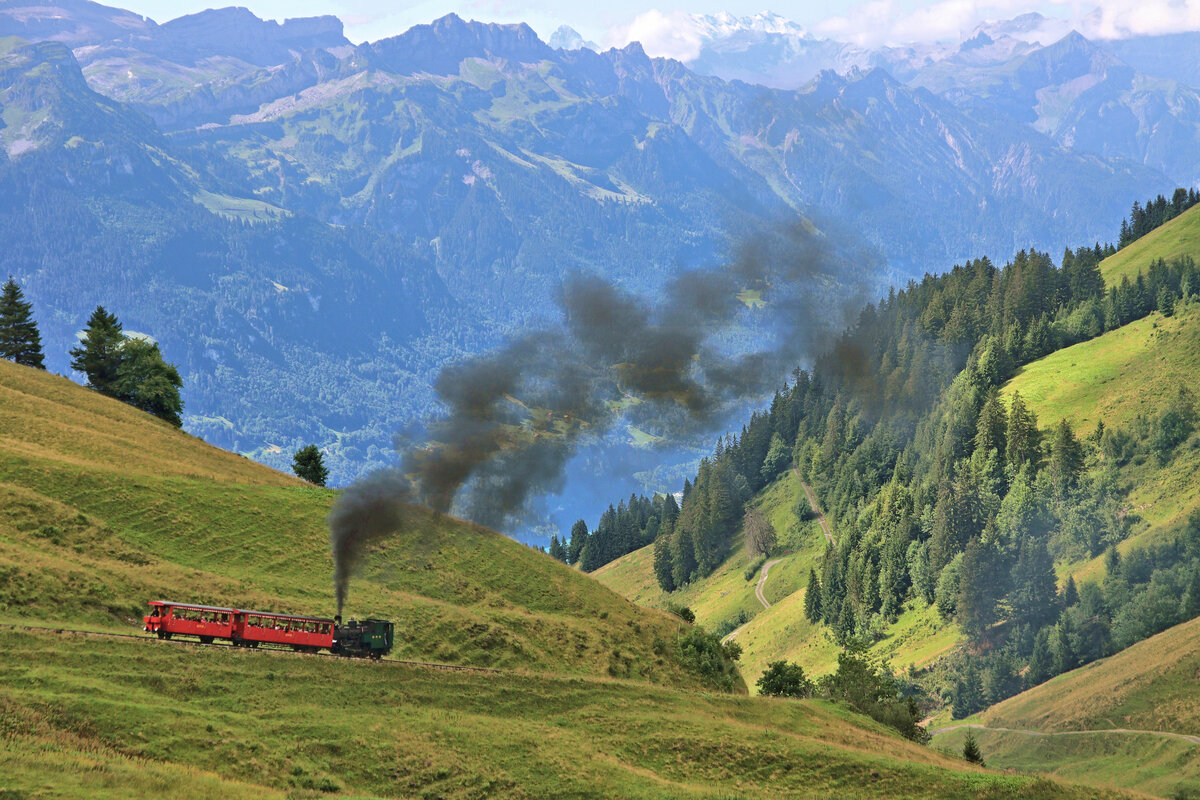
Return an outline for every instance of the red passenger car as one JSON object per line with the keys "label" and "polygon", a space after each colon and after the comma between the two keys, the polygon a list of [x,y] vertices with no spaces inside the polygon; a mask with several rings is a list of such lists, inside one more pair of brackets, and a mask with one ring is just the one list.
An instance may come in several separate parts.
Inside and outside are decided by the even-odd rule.
{"label": "red passenger car", "polygon": [[322,648],[332,648],[334,638],[334,619],[319,618],[217,607],[158,600],[149,602],[152,611],[144,618],[145,630],[167,640],[177,634],[199,637],[201,642],[210,643],[217,639],[225,639],[236,645],[256,647],[263,643],[289,646],[296,650],[315,652]]}

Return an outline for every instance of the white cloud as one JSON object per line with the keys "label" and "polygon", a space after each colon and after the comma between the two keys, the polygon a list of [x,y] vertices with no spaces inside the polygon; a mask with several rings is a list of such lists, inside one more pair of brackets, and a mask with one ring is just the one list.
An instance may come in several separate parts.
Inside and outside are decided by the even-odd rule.
{"label": "white cloud", "polygon": [[647,54],[654,57],[665,57],[687,62],[698,58],[703,42],[702,33],[691,15],[680,11],[666,13],[653,9],[636,16],[629,25],[613,28],[608,34],[608,44],[615,46],[621,46],[634,41],[640,42]]}
{"label": "white cloud", "polygon": [[1173,33],[1200,29],[1200,0],[1116,0],[1097,7],[1081,20],[1080,29],[1087,36],[1104,39],[1125,38],[1130,36]]}
{"label": "white cloud", "polygon": [[1048,0],[1048,4],[1019,0],[936,0],[913,5],[893,0],[867,0],[851,7],[844,13],[824,20],[811,27],[816,34],[871,47],[886,44],[905,44],[921,42],[956,41],[968,35],[979,25],[989,21],[1008,19],[1035,9],[1055,15],[1039,28],[1012,33],[1019,38],[1047,44],[1058,39],[1072,28],[1091,38],[1106,39],[1194,30],[1200,30],[1200,0],[1105,0],[1101,5],[1073,0]]}

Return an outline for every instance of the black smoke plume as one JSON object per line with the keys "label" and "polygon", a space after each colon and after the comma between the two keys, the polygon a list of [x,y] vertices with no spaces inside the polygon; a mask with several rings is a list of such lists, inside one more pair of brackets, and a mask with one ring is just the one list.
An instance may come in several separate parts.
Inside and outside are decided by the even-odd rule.
{"label": "black smoke plume", "polygon": [[[758,399],[775,388],[795,365],[829,345],[864,299],[865,276],[880,274],[870,251],[838,245],[809,226],[796,223],[757,238],[741,248],[727,265],[684,272],[670,279],[658,294],[665,299],[656,304],[592,275],[574,275],[565,280],[558,302],[562,323],[515,337],[500,349],[444,368],[434,386],[448,412],[429,426],[422,442],[399,444],[401,467],[372,474],[343,491],[329,517],[339,614],[346,595],[349,576],[368,544],[404,526],[408,502],[422,502],[443,513],[453,510],[472,521],[501,529],[518,516],[532,497],[561,488],[566,464],[584,437],[598,437],[630,409],[672,421],[674,429],[691,435],[722,423],[735,403]],[[734,330],[754,331],[764,345],[749,352],[722,339]],[[756,292],[766,305],[748,309],[743,292]]]}

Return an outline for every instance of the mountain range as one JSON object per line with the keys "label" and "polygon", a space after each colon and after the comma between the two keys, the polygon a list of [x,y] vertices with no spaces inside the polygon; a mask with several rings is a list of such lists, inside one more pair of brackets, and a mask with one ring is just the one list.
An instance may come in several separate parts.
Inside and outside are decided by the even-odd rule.
{"label": "mountain range", "polygon": [[[722,260],[761,231],[802,215],[827,236],[887,257],[885,270],[829,278],[874,290],[982,254],[1003,260],[1019,248],[1060,249],[1112,236],[1132,200],[1186,182],[1187,162],[1171,150],[1192,135],[1191,89],[1173,82],[1176,101],[1157,117],[1137,82],[1073,36],[1048,48],[1013,47],[1015,58],[1056,68],[1043,79],[995,66],[947,77],[855,64],[842,74],[827,68],[796,89],[781,89],[703,74],[675,60],[648,57],[638,44],[601,53],[546,45],[528,26],[466,22],[453,14],[385,40],[352,45],[334,17],[266,22],[239,8],[208,11],[164,23],[81,0],[34,5],[12,0],[1,3],[0,95],[4,125],[0,132],[0,229],[9,245],[0,261],[35,302],[53,369],[66,370],[66,352],[94,304],[103,303],[127,325],[157,338],[185,375],[185,426],[214,442],[285,469],[295,448],[312,440],[324,448],[337,483],[390,461],[390,433],[436,409],[432,385],[440,365],[491,346],[508,333],[559,315],[553,301],[565,274],[597,274],[632,292],[653,295],[678,271]],[[1102,67],[1117,85],[1146,120],[1120,135],[1077,109],[1110,114],[1110,105],[1080,89],[1067,111],[1051,103]],[[668,490],[607,471],[615,457],[598,459],[588,480],[614,487]],[[973,92],[1004,94],[1003,104],[972,103]],[[1086,55],[1054,60],[1052,47]]]}

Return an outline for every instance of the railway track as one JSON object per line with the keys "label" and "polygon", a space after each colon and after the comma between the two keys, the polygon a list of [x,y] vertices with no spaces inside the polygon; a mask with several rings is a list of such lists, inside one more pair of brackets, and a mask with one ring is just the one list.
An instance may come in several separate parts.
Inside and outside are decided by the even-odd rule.
{"label": "railway track", "polygon": [[[161,639],[156,636],[140,634],[94,631],[53,626],[26,625],[11,623],[0,623],[0,629],[23,631],[32,631],[62,635],[76,635],[96,637],[131,639],[154,644],[236,649],[240,652],[249,652],[310,658],[321,657],[350,660],[351,657],[325,652],[311,653],[300,652],[287,648],[266,646],[258,647],[237,647],[231,643],[215,642],[207,643],[189,639]],[[419,667],[440,670],[497,674],[503,674],[502,670],[489,668],[385,658],[377,660],[366,658],[355,658],[354,661]]]}

